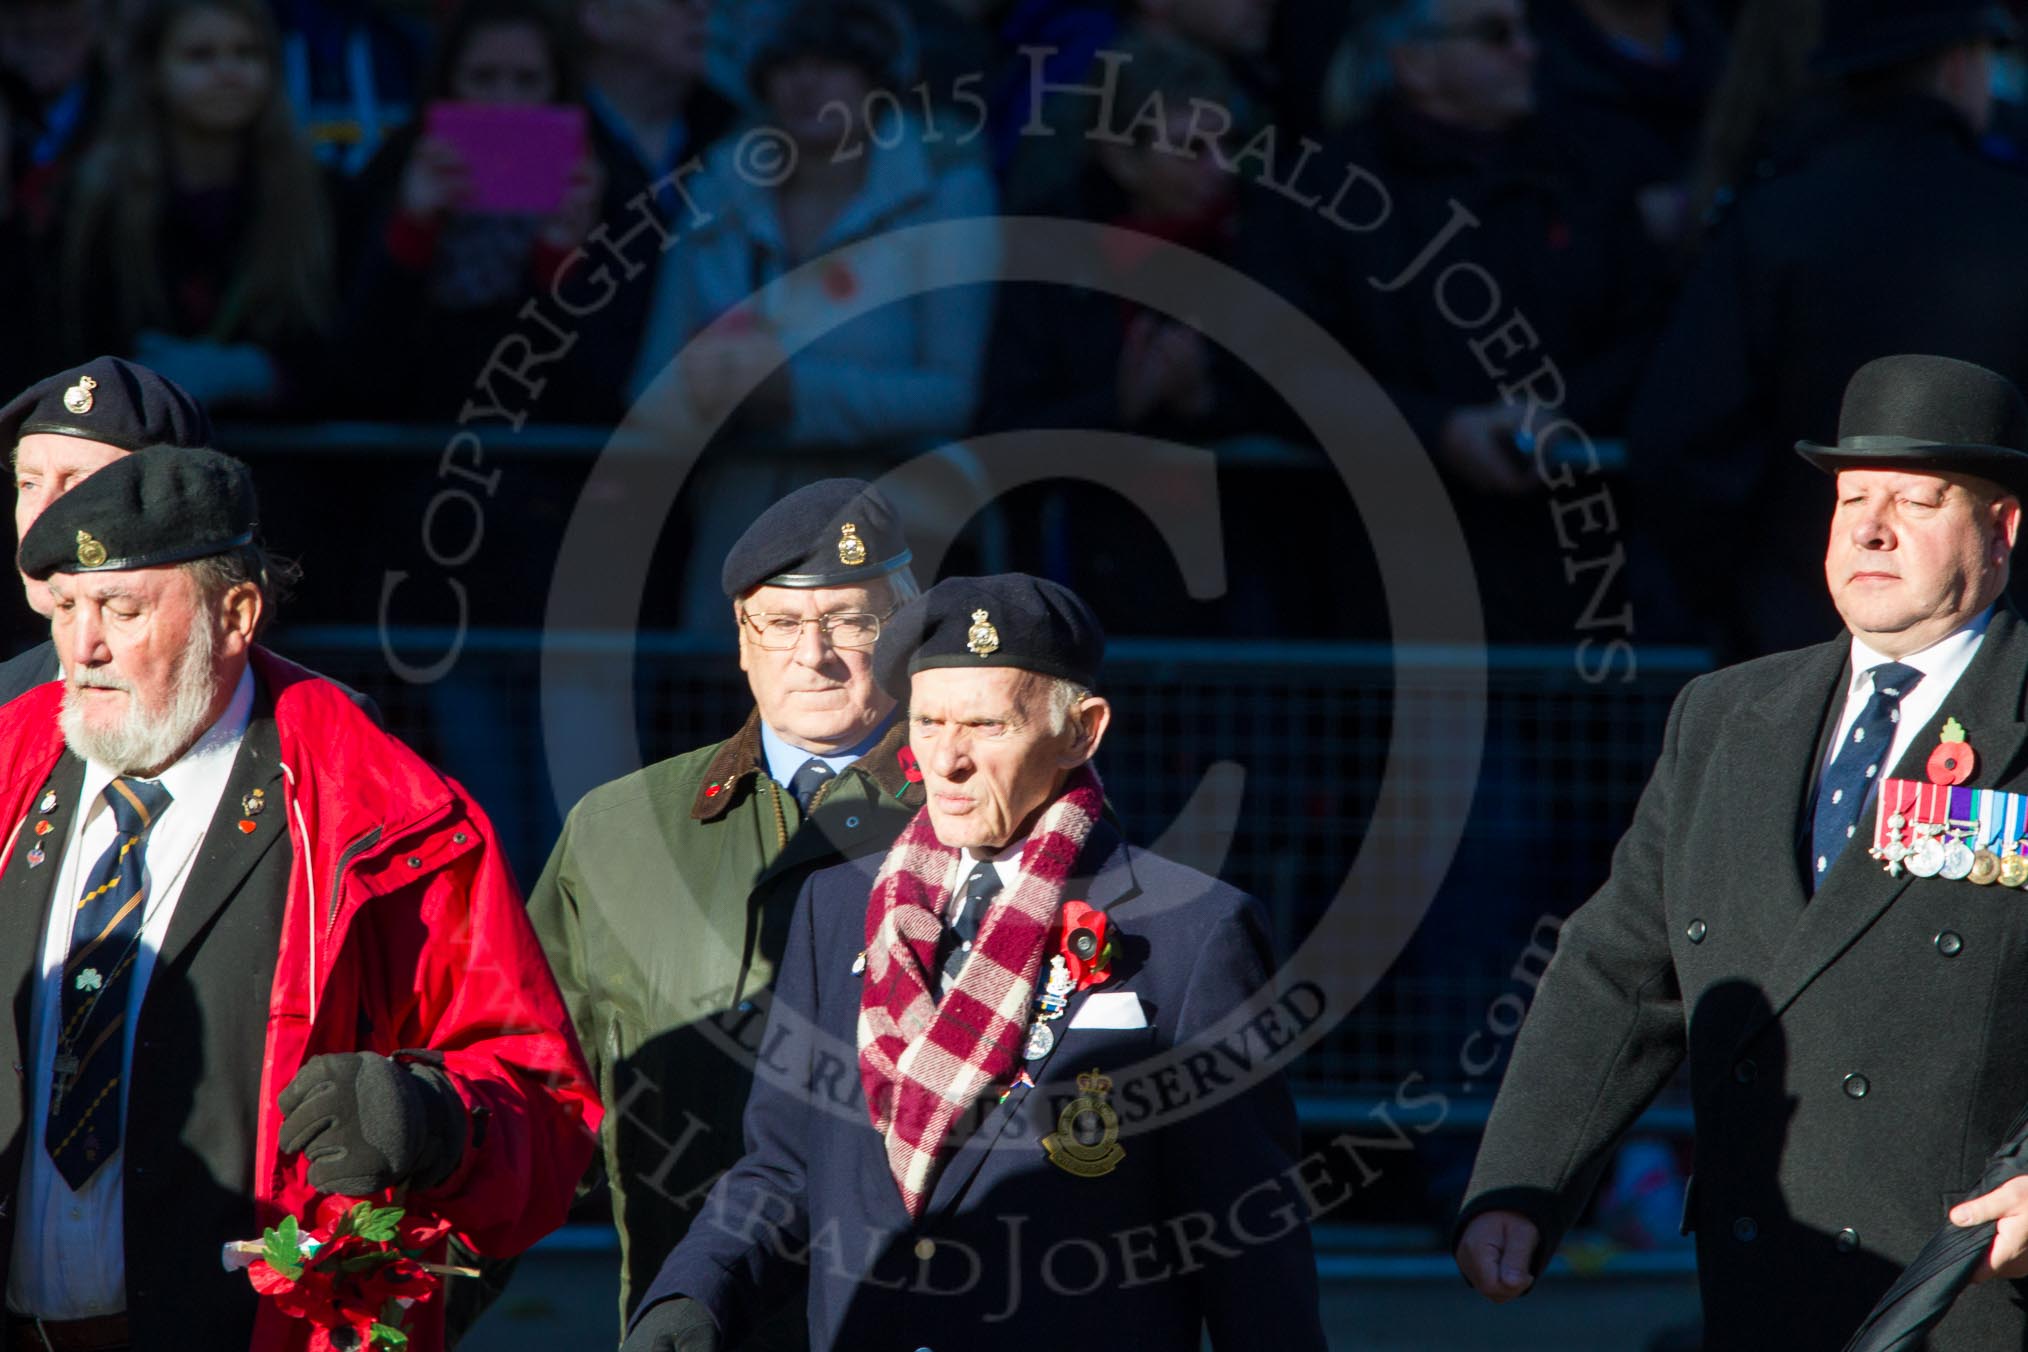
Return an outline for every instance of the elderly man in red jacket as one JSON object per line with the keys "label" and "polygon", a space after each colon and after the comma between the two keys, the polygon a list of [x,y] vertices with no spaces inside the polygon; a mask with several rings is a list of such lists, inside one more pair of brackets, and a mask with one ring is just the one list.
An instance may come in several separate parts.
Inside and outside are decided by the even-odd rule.
{"label": "elderly man in red jacket", "polygon": [[[16,1048],[13,1092],[0,1091],[0,1254],[7,1266],[8,1347],[73,1352],[134,1348],[307,1349],[314,1332],[221,1263],[221,1247],[292,1215],[311,1217],[321,1195],[386,1198],[441,1221],[480,1255],[511,1256],[560,1223],[591,1152],[599,1110],[565,1012],[484,815],[466,793],[372,723],[341,690],[254,644],[271,599],[270,563],[254,539],[255,497],[244,465],[210,451],[160,447],[106,467],[46,511],[22,540],[21,566],[55,593],[52,629],[64,675],[0,709],[0,1038]],[[410,1306],[403,1322],[415,1352],[443,1347],[441,1299]]]}

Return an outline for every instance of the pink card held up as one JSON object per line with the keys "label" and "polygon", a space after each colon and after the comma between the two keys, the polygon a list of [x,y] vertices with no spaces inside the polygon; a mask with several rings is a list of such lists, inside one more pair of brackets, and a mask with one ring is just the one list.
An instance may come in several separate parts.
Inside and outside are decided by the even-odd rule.
{"label": "pink card held up", "polygon": [[522,105],[434,101],[426,110],[425,133],[454,146],[470,170],[471,194],[462,209],[475,213],[549,215],[561,205],[570,177],[586,154],[586,116],[583,107],[564,105]]}

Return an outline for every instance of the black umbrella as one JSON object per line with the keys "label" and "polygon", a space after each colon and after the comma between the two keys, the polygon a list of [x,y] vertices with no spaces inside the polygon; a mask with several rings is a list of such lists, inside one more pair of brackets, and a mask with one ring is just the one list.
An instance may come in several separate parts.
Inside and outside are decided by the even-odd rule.
{"label": "black umbrella", "polygon": [[[1946,1222],[1929,1239],[1876,1304],[1845,1347],[1843,1352],[1917,1352],[1929,1330],[1941,1321],[1993,1243],[1998,1223],[1990,1221],[1964,1228]],[[2028,1109],[2011,1125],[2004,1143],[1991,1153],[1974,1196],[1981,1196],[2028,1171]]]}

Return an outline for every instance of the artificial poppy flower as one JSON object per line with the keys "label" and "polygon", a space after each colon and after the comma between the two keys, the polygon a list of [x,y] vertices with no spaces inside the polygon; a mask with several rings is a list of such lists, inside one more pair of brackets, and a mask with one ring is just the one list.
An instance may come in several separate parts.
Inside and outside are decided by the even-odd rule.
{"label": "artificial poppy flower", "polygon": [[1113,945],[1106,913],[1081,900],[1074,899],[1062,903],[1052,937],[1052,947],[1062,958],[1079,991],[1102,983],[1110,977]]}

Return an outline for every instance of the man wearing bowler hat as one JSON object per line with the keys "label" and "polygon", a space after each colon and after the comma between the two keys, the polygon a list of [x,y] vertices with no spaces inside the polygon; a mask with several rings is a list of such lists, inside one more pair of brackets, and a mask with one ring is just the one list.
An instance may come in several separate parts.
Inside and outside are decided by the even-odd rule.
{"label": "man wearing bowler hat", "polygon": [[[1471,1283],[1496,1302],[1521,1295],[1541,1273],[1628,1128],[1687,1061],[1695,1115],[1695,1174],[1684,1217],[1697,1239],[1708,1347],[1837,1350],[1945,1216],[1964,1224],[2006,1215],[1985,1266],[2005,1278],[2028,1276],[2028,1205],[2012,1192],[1969,1197],[2028,1094],[2028,930],[2021,925],[2028,856],[2028,625],[2003,597],[2028,487],[2028,407],[2007,379],[1970,363],[1934,356],[1894,356],[1866,363],[1848,382],[1836,444],[1800,443],[1802,458],[1832,477],[1834,512],[1823,568],[1846,632],[1822,644],[1725,669],[1691,681],[1670,713],[1661,756],[1604,885],[1567,923],[1520,1037],[1486,1131],[1458,1233],[1457,1260]],[[1967,1293],[1926,1345],[1939,1350],[2021,1346],[2028,1324],[2018,1285],[1997,1280]],[[1726,566],[1714,534],[1707,566]]]}
{"label": "man wearing bowler hat", "polygon": [[[810,872],[846,858],[884,851],[923,799],[892,697],[873,680],[874,643],[897,607],[918,594],[904,533],[885,497],[862,480],[830,478],[797,490],[763,512],[730,549],[720,577],[754,707],[734,735],[598,787],[574,807],[530,900],[531,912],[607,1101],[602,1158],[622,1243],[621,1315],[631,1312],[665,1256],[687,1230],[714,1178],[741,1154],[740,1119],[765,1018],[761,1002],[775,977],[795,895]],[[802,1343],[800,1302],[792,1298],[748,1346],[774,1348]]]}
{"label": "man wearing bowler hat", "polygon": [[[211,443],[211,425],[201,405],[178,385],[150,369],[109,355],[41,380],[0,407],[0,446],[8,449],[16,494],[15,517],[17,543],[46,508],[97,470],[149,446],[205,447]],[[46,640],[0,664],[0,704],[60,675],[60,666],[52,644]],[[52,603],[46,584],[22,575],[27,602],[38,615],[48,616]]]}
{"label": "man wearing bowler hat", "polygon": [[[1068,589],[1029,576],[945,579],[893,619],[875,658],[881,687],[907,703],[907,727],[928,798],[889,851],[814,874],[798,898],[745,1122],[749,1151],[723,1179],[645,1297],[625,1352],[710,1352],[737,1338],[765,1308],[784,1273],[809,1269],[809,1341],[824,1352],[882,1348],[1010,1352],[1061,1342],[1153,1352],[1243,1349],[1321,1350],[1316,1278],[1292,1100],[1261,1039],[1272,964],[1260,905],[1220,882],[1126,844],[1107,821],[1093,762],[1113,716],[1096,686],[1104,639],[1094,614]],[[1182,1066],[1214,1063],[1213,1043],[1230,1050],[1220,1074],[1183,1076]]]}

